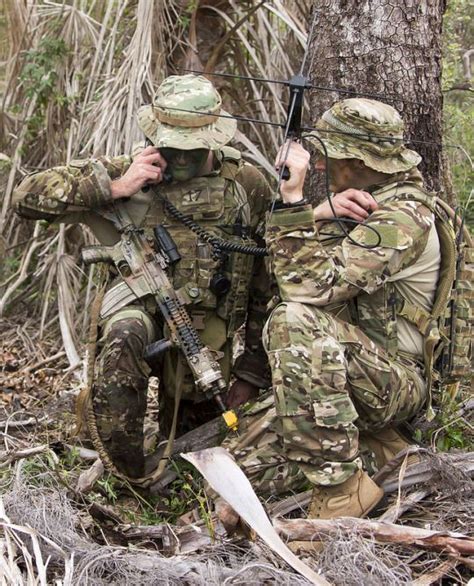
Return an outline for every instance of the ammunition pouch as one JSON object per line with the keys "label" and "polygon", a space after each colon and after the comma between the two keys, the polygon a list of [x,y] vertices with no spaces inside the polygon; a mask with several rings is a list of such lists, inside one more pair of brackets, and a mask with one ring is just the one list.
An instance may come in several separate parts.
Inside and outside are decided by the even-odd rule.
{"label": "ammunition pouch", "polygon": [[100,310],[100,314],[99,315],[100,319],[106,319],[119,310],[137,300],[136,296],[124,281],[121,280],[108,289],[104,296]]}

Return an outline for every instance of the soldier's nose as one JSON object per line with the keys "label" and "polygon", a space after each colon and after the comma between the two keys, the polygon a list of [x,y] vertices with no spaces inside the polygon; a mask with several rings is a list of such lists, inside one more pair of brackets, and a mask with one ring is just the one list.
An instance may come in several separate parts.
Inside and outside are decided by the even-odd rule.
{"label": "soldier's nose", "polygon": [[175,158],[175,162],[179,165],[183,165],[186,164],[186,154],[184,153],[179,153]]}

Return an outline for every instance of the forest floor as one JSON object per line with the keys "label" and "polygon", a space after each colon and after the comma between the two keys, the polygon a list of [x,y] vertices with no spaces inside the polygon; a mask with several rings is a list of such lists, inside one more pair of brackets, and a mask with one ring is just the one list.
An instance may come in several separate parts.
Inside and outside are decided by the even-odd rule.
{"label": "forest floor", "polygon": [[[0,321],[0,394],[3,404],[0,420],[0,584],[208,584],[311,584],[292,570],[274,551],[248,530],[229,536],[213,512],[198,472],[177,458],[173,468],[175,479],[160,492],[139,489],[104,471],[91,445],[75,435],[74,401],[81,387],[76,373],[67,370],[67,360],[59,349],[58,337],[40,340],[35,321],[6,320]],[[317,530],[323,545],[311,548],[308,541],[290,546],[307,564],[334,585],[418,584],[467,584],[474,569],[474,514],[472,476],[474,468],[472,412],[472,399],[459,400],[438,426],[422,433],[432,441],[420,450],[421,464],[403,465],[383,481],[388,497],[383,510],[364,524],[333,521]],[[280,511],[294,519],[305,519],[304,495],[278,503],[264,503],[271,519]],[[441,445],[451,451],[441,454],[434,448]]]}

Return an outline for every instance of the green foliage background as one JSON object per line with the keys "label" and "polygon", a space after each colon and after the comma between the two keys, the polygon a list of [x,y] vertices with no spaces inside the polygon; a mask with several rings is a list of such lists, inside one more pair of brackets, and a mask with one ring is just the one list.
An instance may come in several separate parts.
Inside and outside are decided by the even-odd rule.
{"label": "green foliage background", "polygon": [[[473,188],[473,167],[469,157],[474,157],[474,101],[472,81],[467,78],[463,66],[463,57],[469,49],[473,49],[474,31],[474,3],[470,0],[449,0],[444,20],[443,65],[443,77],[445,142],[447,144],[459,145],[462,149],[447,148],[447,152],[451,165],[454,190],[456,195],[461,203],[466,205]],[[474,229],[474,205],[472,201],[467,210],[466,218],[470,227]],[[470,62],[474,63],[474,55]]]}

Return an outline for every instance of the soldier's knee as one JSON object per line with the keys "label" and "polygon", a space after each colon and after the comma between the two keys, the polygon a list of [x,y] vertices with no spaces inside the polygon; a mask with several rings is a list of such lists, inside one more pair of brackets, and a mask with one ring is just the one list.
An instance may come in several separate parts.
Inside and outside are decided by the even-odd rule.
{"label": "soldier's knee", "polygon": [[102,326],[102,341],[109,342],[115,340],[120,341],[125,339],[129,336],[133,336],[143,341],[144,344],[148,344],[155,340],[157,334],[155,322],[142,307],[128,307],[117,312],[110,317]]}
{"label": "soldier's knee", "polygon": [[285,302],[280,304],[274,309],[267,322],[264,332],[264,343],[266,352],[287,347],[291,345],[300,345],[308,347],[314,338],[331,331],[331,326],[330,317],[323,311],[316,307],[294,302]]}
{"label": "soldier's knee", "polygon": [[124,318],[107,325],[101,340],[102,348],[99,358],[99,372],[103,381],[110,379],[125,378],[146,380],[150,371],[143,358],[146,346],[149,342],[149,335],[146,326],[142,320],[135,318]]}
{"label": "soldier's knee", "polygon": [[126,342],[130,337],[135,337],[145,344],[148,337],[146,328],[141,320],[134,318],[124,318],[111,324],[104,332],[105,341],[111,343],[113,342],[122,343]]}

